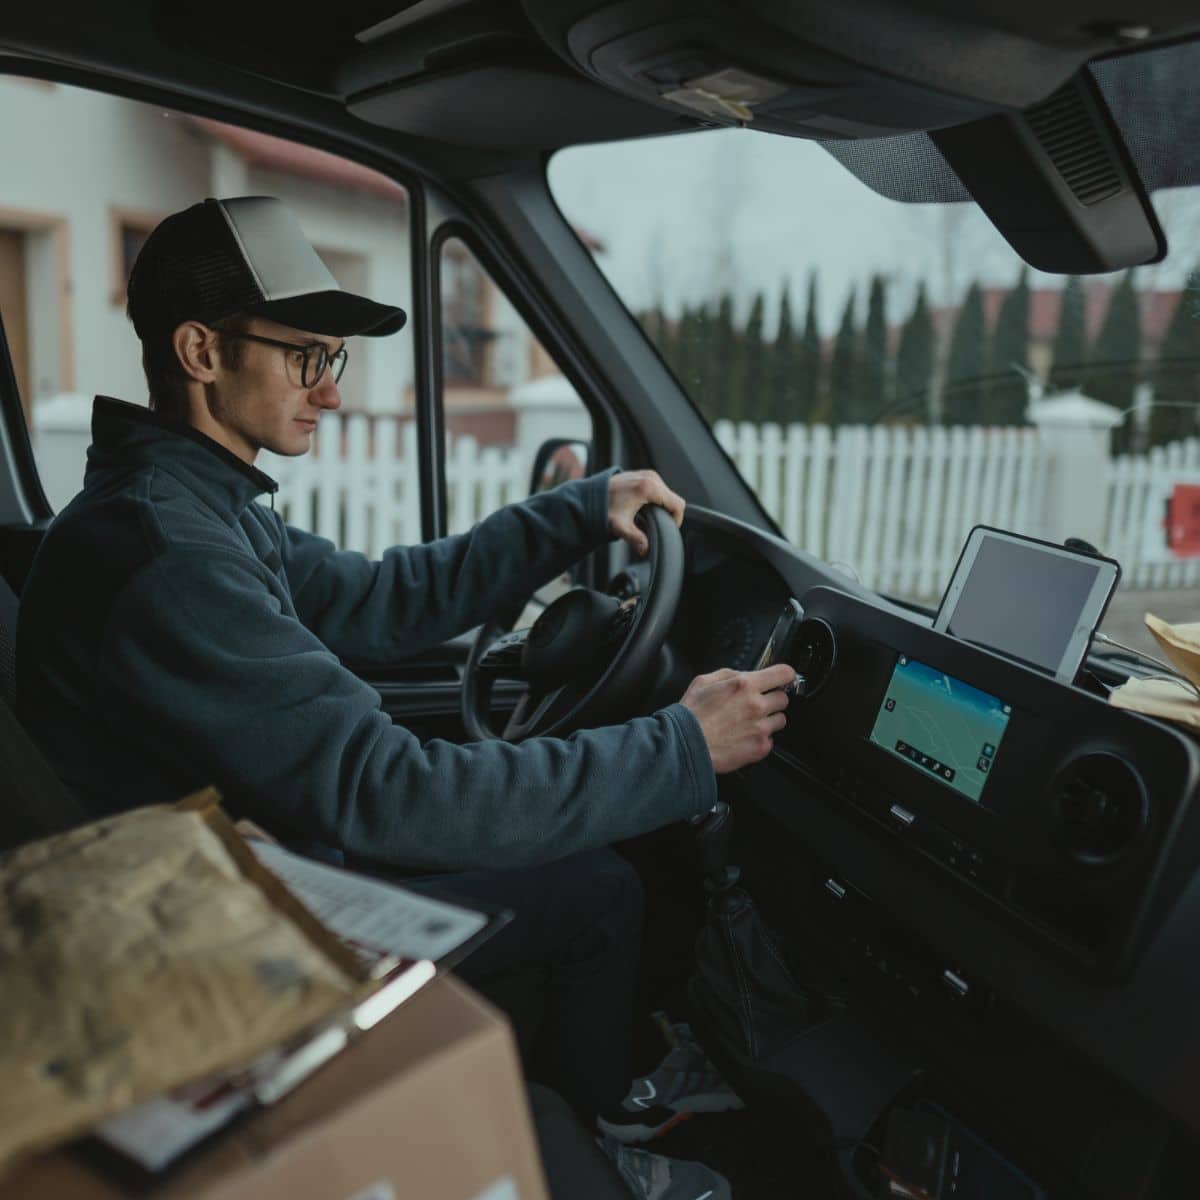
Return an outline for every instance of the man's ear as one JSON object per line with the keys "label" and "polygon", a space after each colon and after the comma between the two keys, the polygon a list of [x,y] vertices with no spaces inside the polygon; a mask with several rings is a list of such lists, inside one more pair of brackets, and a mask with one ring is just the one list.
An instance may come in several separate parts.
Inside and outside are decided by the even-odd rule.
{"label": "man's ear", "polygon": [[187,321],[177,326],[172,335],[173,348],[184,372],[192,379],[204,384],[214,383],[219,365],[218,340],[215,332],[199,322]]}

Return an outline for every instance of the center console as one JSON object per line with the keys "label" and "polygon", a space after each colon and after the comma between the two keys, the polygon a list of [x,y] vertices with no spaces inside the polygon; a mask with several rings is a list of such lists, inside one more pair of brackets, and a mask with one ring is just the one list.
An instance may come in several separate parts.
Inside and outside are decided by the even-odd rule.
{"label": "center console", "polygon": [[1117,979],[1128,972],[1186,879],[1200,849],[1200,830],[1187,809],[1200,764],[1194,744],[1173,729],[1110,707],[1102,698],[832,588],[819,585],[803,595],[803,617],[778,653],[802,675],[786,728],[776,739],[777,754],[836,804],[893,840],[899,853],[915,856],[954,886],[995,911],[1060,964],[1093,977]]}

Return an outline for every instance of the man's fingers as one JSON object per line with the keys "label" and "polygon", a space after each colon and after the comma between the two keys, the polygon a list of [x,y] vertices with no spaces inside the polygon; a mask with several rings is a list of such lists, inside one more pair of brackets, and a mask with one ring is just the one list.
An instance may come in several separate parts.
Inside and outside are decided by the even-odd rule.
{"label": "man's fingers", "polygon": [[781,711],[770,715],[764,722],[764,729],[769,734],[773,734],[785,728],[787,723],[787,718]]}
{"label": "man's fingers", "polygon": [[764,692],[785,688],[793,682],[797,673],[793,668],[785,663],[778,663],[761,670],[746,673],[748,682],[758,690]]}
{"label": "man's fingers", "polygon": [[656,474],[651,482],[649,500],[665,509],[670,513],[678,527],[682,525],[686,503],[680,496],[667,487]]}
{"label": "man's fingers", "polygon": [[644,557],[648,551],[649,545],[646,535],[635,525],[633,521],[625,517],[613,518],[613,528],[618,537],[627,542],[639,556]]}
{"label": "man's fingers", "polygon": [[779,712],[788,707],[790,696],[782,689],[775,689],[766,693],[762,697],[764,712],[769,713]]}
{"label": "man's fingers", "polygon": [[707,684],[717,683],[734,676],[740,673],[733,668],[721,668],[702,677]]}

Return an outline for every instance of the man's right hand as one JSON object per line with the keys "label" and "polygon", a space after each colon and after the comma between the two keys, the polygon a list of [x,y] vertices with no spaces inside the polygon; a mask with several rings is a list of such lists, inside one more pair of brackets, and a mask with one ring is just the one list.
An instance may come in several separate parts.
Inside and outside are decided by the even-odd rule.
{"label": "man's right hand", "polygon": [[793,682],[797,673],[787,664],[777,664],[759,671],[743,672],[726,669],[694,678],[680,702],[693,712],[700,724],[716,774],[723,774],[760,760],[771,752],[773,735],[786,725],[784,712],[790,699],[783,689]]}

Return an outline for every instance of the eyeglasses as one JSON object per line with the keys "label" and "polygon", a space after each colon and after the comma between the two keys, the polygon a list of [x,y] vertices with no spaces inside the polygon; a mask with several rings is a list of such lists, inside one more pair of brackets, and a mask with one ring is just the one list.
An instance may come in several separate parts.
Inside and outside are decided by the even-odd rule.
{"label": "eyeglasses", "polygon": [[348,353],[344,346],[331,356],[323,343],[295,344],[248,333],[222,331],[222,337],[253,341],[302,354],[301,385],[307,389],[315,388],[329,368],[335,384],[340,380],[348,360]]}

